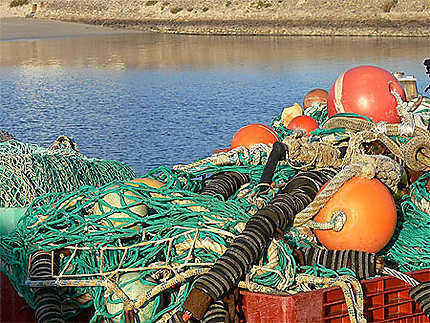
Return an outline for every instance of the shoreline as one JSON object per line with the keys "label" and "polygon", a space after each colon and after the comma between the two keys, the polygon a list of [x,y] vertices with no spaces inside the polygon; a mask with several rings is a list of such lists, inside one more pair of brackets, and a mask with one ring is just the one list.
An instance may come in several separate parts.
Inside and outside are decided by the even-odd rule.
{"label": "shoreline", "polygon": [[[116,28],[149,32],[197,35],[272,36],[329,36],[354,37],[430,37],[430,21],[420,21],[422,20],[409,21],[406,26],[399,22],[383,20],[368,21],[364,27],[361,20],[341,20],[337,21],[313,20],[314,21],[292,20],[241,19],[233,20],[209,20],[203,19],[190,21],[154,19],[141,20],[119,19],[87,18],[66,18],[65,21]],[[415,33],[410,33],[412,28]]]}
{"label": "shoreline", "polygon": [[[333,4],[329,1],[319,0],[295,0],[287,1],[263,0],[247,2],[239,1],[214,2],[206,0],[141,1],[137,0],[120,1],[116,0],[64,0],[34,1],[22,6],[9,8],[10,0],[0,0],[0,16],[3,26],[5,18],[27,18],[36,25],[44,21],[84,24],[96,28],[110,27],[114,33],[119,30],[163,33],[205,35],[307,36],[411,37],[430,37],[430,0],[358,0],[353,3],[341,3]],[[397,4],[387,10],[387,3]],[[78,34],[85,31],[74,28]],[[2,29],[2,40],[6,36]]]}
{"label": "shoreline", "polygon": [[45,39],[69,37],[88,36],[111,34],[117,34],[132,33],[134,31],[123,29],[79,23],[52,20],[39,18],[39,19],[15,17],[0,18],[0,24],[1,30],[0,37],[0,41],[20,41],[40,39]]}

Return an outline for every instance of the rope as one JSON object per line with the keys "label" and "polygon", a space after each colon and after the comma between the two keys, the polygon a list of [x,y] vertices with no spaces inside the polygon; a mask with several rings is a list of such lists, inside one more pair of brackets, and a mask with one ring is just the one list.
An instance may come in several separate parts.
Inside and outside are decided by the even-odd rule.
{"label": "rope", "polygon": [[343,184],[354,176],[369,178],[377,177],[394,191],[400,179],[401,171],[400,167],[398,164],[388,157],[382,156],[375,156],[363,155],[358,157],[356,161],[345,167],[331,180],[317,196],[304,210],[297,214],[294,220],[294,226],[299,226],[303,225],[312,219],[328,201],[334,193],[338,191]]}
{"label": "rope", "polygon": [[420,282],[411,277],[405,274],[390,268],[386,267],[384,267],[383,272],[383,274],[387,275],[392,276],[401,280],[409,284],[414,287],[415,285],[416,287],[419,283]]}
{"label": "rope", "polygon": [[413,131],[409,131],[407,135],[414,137],[408,139],[406,143],[400,145],[394,140],[406,135],[402,129],[402,125],[381,123],[376,124],[370,121],[355,118],[339,117],[333,117],[324,124],[325,128],[330,129],[345,128],[351,131],[359,131],[353,135],[349,143],[348,151],[344,159],[343,166],[349,163],[353,160],[354,154],[360,153],[358,150],[362,143],[367,142],[380,141],[386,147],[398,158],[405,161],[406,165],[411,169],[421,171],[430,169],[430,141],[429,132],[425,129],[414,126]]}
{"label": "rope", "polygon": [[311,221],[309,226],[314,229],[323,230],[332,230],[337,232],[341,231],[346,221],[346,216],[344,212],[340,211],[335,211],[332,215],[332,217],[329,222],[322,223],[320,222]]}
{"label": "rope", "polygon": [[[311,284],[323,285],[325,287],[332,287],[336,286],[341,288],[344,294],[347,307],[350,319],[352,323],[363,323],[368,321],[364,317],[364,297],[362,289],[360,284],[358,280],[351,276],[342,276],[333,278],[327,277],[316,277],[311,275],[303,274],[298,274],[296,278],[297,285],[301,285],[308,286]],[[307,287],[309,290],[311,289]]]}
{"label": "rope", "polygon": [[242,147],[238,147],[227,152],[223,151],[218,153],[216,153],[209,157],[201,159],[195,162],[191,163],[187,165],[176,165],[172,168],[175,170],[191,172],[200,171],[204,170],[213,165],[217,166],[234,165],[238,166],[248,164],[257,165],[261,163],[265,163],[272,147],[264,144],[256,144],[249,149]]}
{"label": "rope", "polygon": [[401,118],[401,124],[399,128],[401,137],[402,136],[410,136],[413,134],[415,126],[413,115],[409,110],[407,102],[404,102],[401,97],[399,93],[394,89],[390,89],[390,93],[394,96],[397,102],[396,110]]}

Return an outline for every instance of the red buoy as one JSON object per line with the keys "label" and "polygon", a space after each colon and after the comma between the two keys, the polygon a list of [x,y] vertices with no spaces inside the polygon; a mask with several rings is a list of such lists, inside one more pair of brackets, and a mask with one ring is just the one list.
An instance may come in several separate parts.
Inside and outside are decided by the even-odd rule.
{"label": "red buoy", "polygon": [[319,127],[319,126],[316,120],[309,116],[303,115],[295,117],[291,120],[287,127],[287,128],[291,130],[300,129],[305,130],[309,137],[311,132]]}
{"label": "red buoy", "polygon": [[405,101],[405,93],[399,81],[389,72],[381,68],[374,66],[358,66],[347,71],[339,76],[330,90],[328,96],[328,114],[330,117],[338,113],[354,113],[366,116],[374,122],[385,121],[389,123],[400,123],[401,121],[397,111],[397,101],[390,91],[395,90]]}
{"label": "red buoy", "polygon": [[280,141],[279,137],[273,129],[263,124],[250,124],[243,127],[237,131],[233,137],[231,144],[231,149],[233,149],[242,146],[248,148],[254,145],[260,143],[267,144],[272,144],[277,141]]}
{"label": "red buoy", "polygon": [[313,219],[317,222],[329,222],[337,211],[341,211],[345,214],[346,220],[341,231],[327,230],[314,230],[315,234],[320,242],[328,249],[337,250],[357,250],[369,252],[378,252],[388,243],[394,232],[397,221],[397,216],[395,203],[389,190],[377,179],[370,179],[358,177],[353,177],[342,185],[339,189]]}

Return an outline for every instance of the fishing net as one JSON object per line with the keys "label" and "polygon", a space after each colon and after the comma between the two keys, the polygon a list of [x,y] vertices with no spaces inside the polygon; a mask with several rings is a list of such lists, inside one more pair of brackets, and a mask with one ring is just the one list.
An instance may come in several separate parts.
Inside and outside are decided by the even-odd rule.
{"label": "fishing net", "polygon": [[430,172],[423,175],[415,182],[411,185],[409,194],[404,196],[401,205],[401,212],[399,222],[392,243],[386,249],[384,253],[384,257],[395,266],[398,266],[400,270],[405,272],[415,270],[430,268],[430,183]]}
{"label": "fishing net", "polygon": [[37,145],[24,143],[11,139],[0,143],[0,207],[19,207],[28,206],[35,197],[48,193],[72,191],[83,185],[102,185],[111,181],[129,179],[134,177],[133,171],[125,164],[120,162],[86,157],[76,150],[62,144],[58,141],[51,148],[44,148]]}
{"label": "fishing net", "polygon": [[[43,286],[61,286],[62,309],[67,319],[86,307],[94,307],[95,313],[91,322],[97,322],[103,318],[118,322],[124,319],[127,305],[133,302],[141,321],[150,322],[162,321],[166,316],[180,308],[190,292],[195,277],[205,272],[222,256],[234,239],[242,232],[248,219],[271,201],[285,184],[301,169],[311,169],[327,165],[339,169],[362,152],[361,141],[357,140],[360,131],[336,123],[330,128],[318,129],[310,139],[299,137],[280,123],[278,115],[271,124],[288,147],[288,158],[276,166],[272,185],[261,185],[259,182],[272,147],[261,144],[247,149],[241,147],[204,158],[187,165],[178,165],[172,168],[159,167],[149,172],[139,179],[131,180],[132,174],[121,180],[84,185],[77,179],[65,189],[42,195],[35,198],[13,232],[2,237],[0,252],[3,270],[30,305],[34,305],[32,288]],[[281,291],[293,293],[322,286],[348,286],[349,298],[354,289],[358,294],[354,307],[362,308],[363,296],[353,271],[345,268],[333,270],[317,264],[299,267],[293,255],[294,247],[319,247],[311,232],[294,227],[286,232],[280,232],[267,249],[259,262],[254,264],[238,286],[254,291],[268,292]],[[430,237],[428,171],[410,189],[410,193],[399,202],[403,220],[399,221],[396,233],[389,245],[381,254],[403,271],[430,267],[428,243]],[[235,172],[249,176],[249,182],[243,185],[225,201],[217,195],[212,196],[199,194],[217,174]],[[50,254],[55,263],[49,276],[41,280],[28,274],[35,251],[43,251]],[[33,157],[41,148],[17,144],[12,139],[8,144],[28,152],[19,164],[23,173],[42,157]],[[406,136],[384,136],[377,137],[388,143],[395,158],[404,164],[396,154],[412,139]],[[81,155],[67,150],[67,158],[56,151],[45,152],[44,156],[63,161],[75,158],[84,159]],[[316,105],[314,112],[321,124],[330,121],[324,109]],[[3,171],[14,185],[16,197],[24,185],[13,177],[14,173]],[[56,167],[73,175],[74,164],[61,164]],[[343,159],[337,153],[340,148],[347,152]],[[81,167],[87,175],[89,166]],[[52,172],[47,168],[39,174]],[[373,132],[364,128],[366,135]],[[25,193],[21,200],[28,201]]]}
{"label": "fishing net", "polygon": [[[113,306],[121,301],[112,292],[106,303],[104,299],[107,283],[132,272],[138,272],[129,279],[118,281],[120,285],[137,284],[143,289],[160,285],[169,281],[175,274],[195,269],[197,275],[199,268],[207,268],[221,256],[237,234],[243,229],[247,220],[257,207],[249,201],[250,197],[258,191],[256,187],[264,165],[249,165],[243,166],[230,166],[223,168],[250,175],[250,183],[225,202],[213,196],[204,196],[197,193],[217,167],[211,167],[195,172],[185,172],[162,167],[153,170],[145,176],[163,183],[162,188],[155,188],[138,181],[116,181],[100,187],[86,186],[72,193],[51,193],[35,199],[13,233],[1,240],[1,258],[18,291],[24,296],[29,304],[33,306],[33,293],[26,283],[28,276],[25,264],[31,262],[31,255],[38,250],[54,252],[59,264],[52,274],[55,285],[70,286],[61,296],[67,300],[64,311],[71,315],[91,302],[99,315],[109,318],[123,316],[123,308]],[[282,239],[273,242],[264,260],[253,268],[248,281],[266,286],[284,289],[293,284],[296,267],[290,247]],[[180,305],[191,286],[192,279],[184,279],[182,287],[167,286],[165,293],[158,294],[153,301],[148,322],[154,322],[168,311]],[[290,166],[280,166],[277,172],[277,182],[288,180],[295,172]],[[270,200],[273,192],[259,193],[261,200]]]}

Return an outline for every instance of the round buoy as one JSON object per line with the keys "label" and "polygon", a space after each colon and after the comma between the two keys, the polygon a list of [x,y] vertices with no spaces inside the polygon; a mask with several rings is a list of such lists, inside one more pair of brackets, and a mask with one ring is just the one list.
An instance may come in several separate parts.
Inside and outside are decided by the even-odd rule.
{"label": "round buoy", "polygon": [[405,93],[399,81],[389,72],[381,68],[374,66],[359,66],[349,70],[339,76],[329,91],[328,100],[328,114],[330,117],[338,113],[353,113],[362,115],[367,117],[376,123],[382,121],[390,123],[400,123],[401,121],[397,111],[397,101],[390,91],[395,90],[405,101]]}
{"label": "round buoy", "polygon": [[243,127],[237,131],[233,137],[231,144],[231,149],[233,149],[242,146],[248,148],[256,144],[261,143],[268,145],[268,144],[272,144],[277,141],[279,141],[279,137],[273,129],[263,124],[250,124]]}
{"label": "round buoy", "polygon": [[304,98],[303,105],[304,110],[305,110],[312,106],[313,103],[327,104],[328,97],[328,93],[326,90],[317,88],[319,89],[314,89],[310,91],[306,94]]}
{"label": "round buoy", "polygon": [[[140,273],[136,272],[131,272],[129,273],[122,273],[118,281],[118,284],[122,291],[132,300],[136,300],[139,296],[143,295],[150,290],[153,286],[144,284],[140,279]],[[153,316],[153,312],[161,310],[165,305],[162,297],[159,304],[156,309],[155,298],[147,302],[145,306],[139,309],[136,313],[140,322],[144,322],[148,320]],[[106,305],[107,311],[111,314],[117,313],[123,309],[124,304],[117,295],[112,293],[106,300]],[[124,313],[115,316],[111,320],[116,323],[124,322],[125,317]]]}
{"label": "round buoy", "polygon": [[337,232],[331,229],[327,230],[314,230],[318,239],[327,249],[338,250],[356,250],[370,252],[377,252],[383,248],[389,241],[393,235],[397,220],[395,203],[389,190],[378,179],[370,179],[358,177],[354,177],[343,184],[314,218],[315,222],[329,222],[334,214],[341,212],[346,216],[346,220],[341,230]]}
{"label": "round buoy", "polygon": [[309,137],[311,132],[319,127],[319,126],[316,120],[309,116],[303,115],[302,116],[298,116],[292,119],[288,125],[287,128],[291,130],[301,129],[306,131]]}

